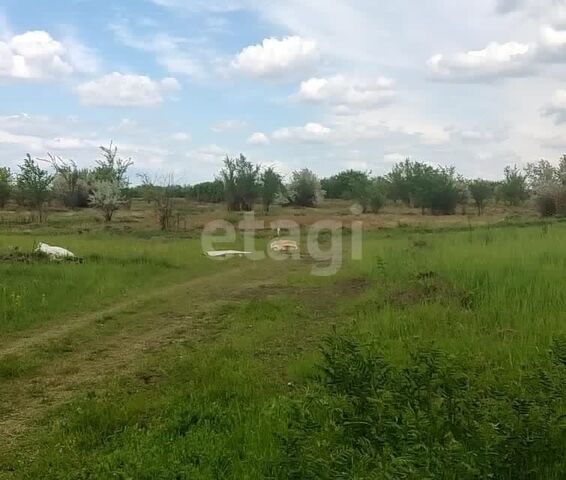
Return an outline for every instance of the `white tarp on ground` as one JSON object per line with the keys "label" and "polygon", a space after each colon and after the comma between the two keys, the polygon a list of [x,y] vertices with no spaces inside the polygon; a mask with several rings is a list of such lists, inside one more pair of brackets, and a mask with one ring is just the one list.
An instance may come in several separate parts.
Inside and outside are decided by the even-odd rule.
{"label": "white tarp on ground", "polygon": [[241,251],[235,250],[223,250],[219,251],[211,251],[205,252],[207,256],[214,258],[219,257],[225,257],[238,256],[240,257],[250,255],[254,252]]}

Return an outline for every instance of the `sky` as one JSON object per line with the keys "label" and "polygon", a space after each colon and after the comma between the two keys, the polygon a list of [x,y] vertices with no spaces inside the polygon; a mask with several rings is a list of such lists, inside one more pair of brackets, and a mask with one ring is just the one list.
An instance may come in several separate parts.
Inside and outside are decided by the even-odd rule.
{"label": "sky", "polygon": [[382,175],[405,157],[435,165],[455,166],[466,177],[500,178],[505,165],[522,165],[544,158],[555,163],[566,150],[566,0],[420,0],[95,0],[3,0],[0,6],[0,164],[15,169],[28,152],[33,158],[46,158],[48,153],[75,160],[81,167],[93,166],[99,153],[98,146],[115,142],[122,156],[135,160],[134,174],[174,175],[177,182],[190,184],[214,178],[225,156],[245,155],[252,161],[277,168],[284,175],[306,166],[323,177],[351,167]]}

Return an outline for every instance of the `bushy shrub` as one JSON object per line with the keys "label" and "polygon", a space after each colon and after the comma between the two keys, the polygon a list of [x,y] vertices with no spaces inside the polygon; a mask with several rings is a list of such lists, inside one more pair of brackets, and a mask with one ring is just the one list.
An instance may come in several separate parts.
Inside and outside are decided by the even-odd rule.
{"label": "bushy shrub", "polygon": [[386,204],[386,198],[377,184],[373,184],[369,196],[369,208],[372,213],[379,213]]}
{"label": "bushy shrub", "polygon": [[405,366],[397,366],[387,361],[374,345],[364,345],[354,337],[333,337],[327,341],[318,377],[290,406],[290,423],[282,441],[284,449],[276,469],[282,478],[310,479],[327,478],[408,479],[437,478],[462,480],[484,478],[517,480],[534,478],[561,479],[566,467],[566,427],[563,416],[566,397],[566,342],[560,339],[555,342],[551,358],[545,358],[509,378],[503,376],[491,381],[484,367],[450,357],[434,348],[416,349]]}
{"label": "bushy shrub", "polygon": [[237,158],[231,159],[227,156],[224,162],[224,167],[220,173],[220,179],[223,183],[225,200],[229,211],[249,211],[253,210],[254,203],[260,195],[261,188],[260,181],[260,166],[253,164],[247,160],[245,156],[241,155]]}
{"label": "bushy shrub", "polygon": [[10,169],[6,167],[0,167],[0,208],[4,208],[8,202],[10,198],[12,191],[12,175]]}
{"label": "bushy shrub", "polygon": [[549,184],[539,186],[534,196],[534,204],[537,211],[541,217],[549,217],[557,215],[563,216],[566,215],[566,187],[560,184],[554,182]]}
{"label": "bushy shrub", "polygon": [[505,179],[500,184],[498,188],[500,197],[509,204],[515,206],[520,204],[530,197],[527,186],[527,176],[522,174],[516,166],[513,167],[507,166],[504,170]]}
{"label": "bushy shrub", "polygon": [[535,204],[537,211],[541,217],[550,217],[556,215],[557,211],[557,207],[556,196],[553,191],[545,191],[538,194],[535,198]]}
{"label": "bushy shrub", "polygon": [[105,221],[109,222],[112,220],[114,213],[123,205],[123,198],[119,184],[117,182],[107,181],[96,181],[93,187],[93,191],[89,197],[89,203],[92,207],[100,209],[103,212]]}
{"label": "bushy shrub", "polygon": [[356,200],[360,205],[364,213],[370,212],[377,213],[383,208],[386,200],[382,190],[383,190],[382,186],[377,179],[372,179],[367,176],[352,179],[350,189],[351,195],[351,199]]}
{"label": "bushy shrub", "polygon": [[224,201],[224,186],[221,180],[217,180],[210,182],[203,182],[189,187],[186,194],[187,198],[198,202],[217,203]]}
{"label": "bushy shrub", "polygon": [[70,189],[67,180],[63,178],[60,174],[56,174],[54,178],[53,187],[53,193],[66,207],[73,208],[85,208],[89,206],[89,200],[90,188],[86,181],[80,178],[77,180],[72,189]]}
{"label": "bushy shrub", "polygon": [[486,202],[493,196],[494,192],[494,187],[492,183],[488,181],[480,179],[477,179],[470,182],[468,186],[471,196],[476,206],[479,216],[483,213],[485,206]]}
{"label": "bushy shrub", "polygon": [[462,183],[456,175],[454,168],[435,167],[408,159],[403,162],[397,164],[385,178],[389,197],[393,200],[400,200],[413,207],[421,208],[423,214],[428,210],[434,214],[454,214],[459,202],[463,202],[465,192],[462,188]]}
{"label": "bushy shrub", "polygon": [[21,203],[37,211],[39,223],[44,220],[44,208],[51,194],[51,190],[54,177],[45,170],[27,154],[23,164],[19,166],[20,172],[16,178],[17,194]]}
{"label": "bushy shrub", "polygon": [[306,207],[315,207],[324,199],[324,193],[321,187],[321,184],[317,176],[310,170],[306,168],[299,171],[293,171],[291,181],[285,190],[287,190],[286,195],[289,202],[294,205]]}
{"label": "bushy shrub", "polygon": [[269,212],[271,206],[275,203],[277,198],[280,196],[283,189],[282,176],[272,167],[267,167],[261,174],[261,194],[263,207],[265,212]]}
{"label": "bushy shrub", "polygon": [[351,169],[349,170],[342,171],[335,175],[321,180],[321,186],[325,192],[325,198],[350,200],[355,199],[355,194],[352,188],[356,183],[369,180],[369,173]]}

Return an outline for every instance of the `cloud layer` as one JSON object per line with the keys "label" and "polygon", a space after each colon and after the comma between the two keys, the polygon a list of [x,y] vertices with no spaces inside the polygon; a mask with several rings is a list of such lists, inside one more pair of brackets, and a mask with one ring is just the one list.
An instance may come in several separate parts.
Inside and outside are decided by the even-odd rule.
{"label": "cloud layer", "polygon": [[82,103],[92,106],[127,107],[149,107],[161,104],[167,94],[180,90],[180,83],[175,79],[170,77],[159,80],[155,80],[143,75],[132,75],[115,72],[82,84],[77,87],[77,93]]}

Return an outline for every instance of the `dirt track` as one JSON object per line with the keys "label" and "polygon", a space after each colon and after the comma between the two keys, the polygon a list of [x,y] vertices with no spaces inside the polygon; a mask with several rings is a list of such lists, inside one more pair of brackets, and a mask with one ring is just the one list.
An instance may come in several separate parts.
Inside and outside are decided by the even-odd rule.
{"label": "dirt track", "polygon": [[[41,366],[30,374],[0,383],[0,436],[3,440],[0,450],[0,455],[17,446],[18,439],[53,409],[106,378],[117,375],[140,374],[140,359],[147,354],[179,342],[199,341],[217,333],[222,325],[209,313],[215,304],[263,291],[260,287],[275,284],[272,271],[251,268],[240,268],[157,289],[120,303],[108,309],[68,319],[64,322],[31,332],[0,348],[0,360],[13,356],[21,357],[36,356],[41,359]],[[80,341],[73,343],[74,337],[80,337]],[[66,350],[66,342],[71,342],[71,346]],[[63,353],[56,353],[60,347]]]}

